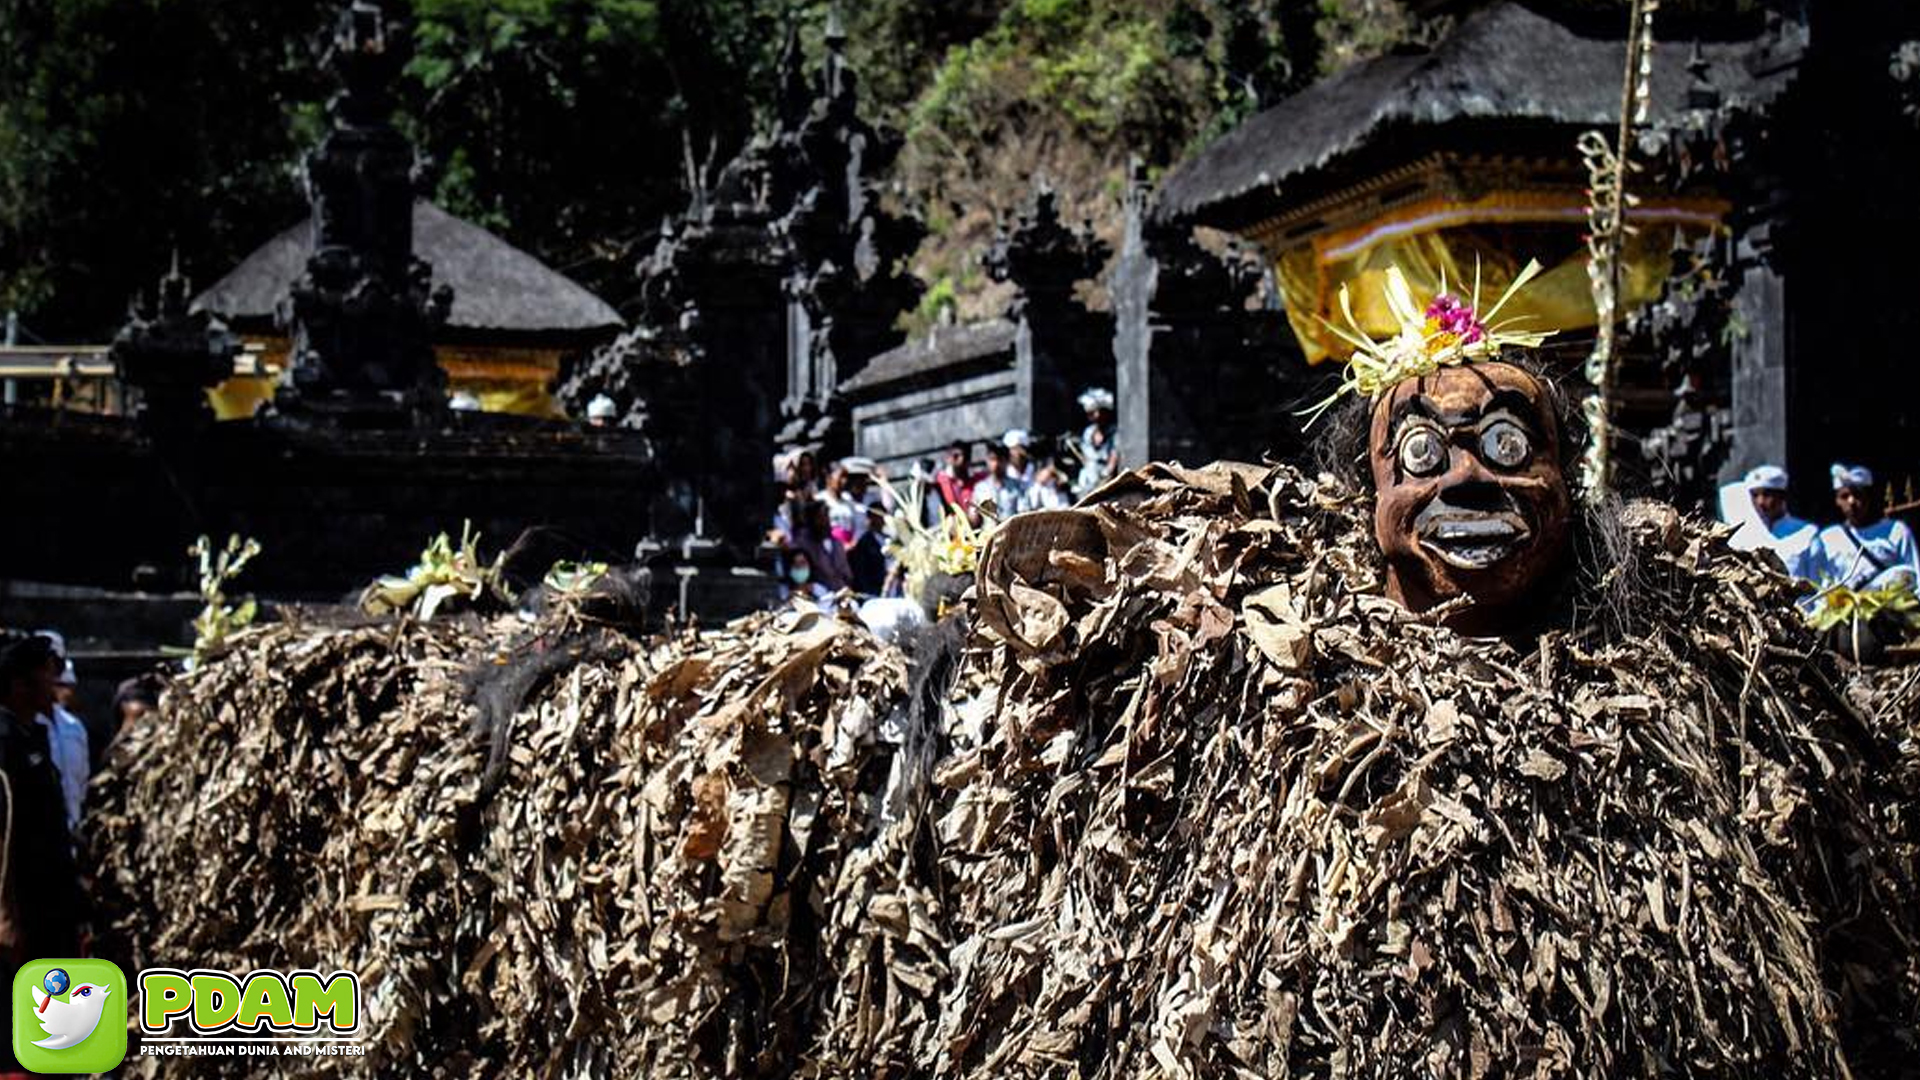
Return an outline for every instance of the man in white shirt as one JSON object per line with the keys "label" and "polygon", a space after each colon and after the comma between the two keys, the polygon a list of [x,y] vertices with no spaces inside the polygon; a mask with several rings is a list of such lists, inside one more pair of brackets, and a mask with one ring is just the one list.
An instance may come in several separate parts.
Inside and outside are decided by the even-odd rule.
{"label": "man in white shirt", "polygon": [[1840,585],[1855,589],[1873,589],[1904,582],[1911,589],[1920,579],[1920,555],[1912,531],[1905,523],[1883,516],[1872,473],[1864,467],[1836,464],[1831,468],[1836,503],[1843,520],[1820,531],[1808,554],[1808,576],[1823,586]]}
{"label": "man in white shirt", "polygon": [[1026,493],[1025,508],[1033,510],[1050,510],[1065,509],[1073,506],[1073,499],[1056,465],[1049,463],[1037,469],[1034,481]]}
{"label": "man in white shirt", "polygon": [[1031,456],[1031,437],[1027,430],[1020,428],[1008,429],[1003,438],[1003,444],[1007,451],[1009,469],[1012,475],[1029,487],[1034,483],[1037,464]]}
{"label": "man in white shirt", "polygon": [[875,480],[885,480],[885,473],[871,457],[850,456],[837,463],[836,468],[845,474],[837,489],[831,490],[830,519],[836,531],[844,528],[849,536],[840,537],[850,550],[869,531],[871,510],[878,509],[885,515],[892,512],[892,506],[885,489]]}
{"label": "man in white shirt", "polygon": [[86,786],[90,777],[89,738],[84,723],[65,706],[78,684],[75,669],[67,655],[64,638],[56,631],[43,630],[36,633],[51,640],[62,665],[61,672],[55,679],[56,699],[49,712],[36,715],[35,721],[47,731],[52,762],[60,781],[68,826],[77,836]]}
{"label": "man in white shirt", "polygon": [[1739,527],[1728,543],[1736,550],[1771,550],[1778,556],[1790,574],[1804,578],[1806,555],[1818,533],[1816,526],[1789,513],[1787,507],[1788,473],[1778,466],[1763,464],[1749,471],[1735,490],[1724,497],[1723,514],[1727,521]]}
{"label": "man in white shirt", "polygon": [[589,426],[598,427],[610,427],[618,413],[617,403],[604,393],[595,395],[589,402],[586,408],[586,421]]}
{"label": "man in white shirt", "polygon": [[990,502],[994,505],[996,516],[1001,519],[1010,517],[1027,509],[1026,500],[1027,485],[1013,471],[1007,450],[1002,445],[989,443],[987,450],[987,475],[974,486],[975,505]]}

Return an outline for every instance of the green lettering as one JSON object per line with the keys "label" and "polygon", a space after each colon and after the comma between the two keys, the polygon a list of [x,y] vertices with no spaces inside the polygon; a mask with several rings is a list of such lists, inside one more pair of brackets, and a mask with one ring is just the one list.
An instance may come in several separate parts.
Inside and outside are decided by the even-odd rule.
{"label": "green lettering", "polygon": [[253,1028],[263,1019],[272,1027],[285,1029],[293,1027],[293,1011],[286,986],[278,976],[259,972],[249,979],[242,994],[242,1000],[235,1022],[238,1027]]}
{"label": "green lettering", "polygon": [[316,973],[300,972],[291,977],[294,994],[294,1027],[309,1028],[317,1026],[321,1014],[327,1015],[336,1029],[351,1030],[357,1027],[357,985],[352,975],[342,972],[325,983]]}
{"label": "green lettering", "polygon": [[180,973],[149,971],[141,973],[142,1024],[145,1030],[152,1032],[166,1031],[174,1017],[190,1008],[191,999],[188,979]]}
{"label": "green lettering", "polygon": [[232,1022],[241,1005],[240,987],[236,980],[226,975],[201,973],[190,976],[190,981],[193,1000],[192,1021],[194,1026],[203,1031],[220,1028]]}

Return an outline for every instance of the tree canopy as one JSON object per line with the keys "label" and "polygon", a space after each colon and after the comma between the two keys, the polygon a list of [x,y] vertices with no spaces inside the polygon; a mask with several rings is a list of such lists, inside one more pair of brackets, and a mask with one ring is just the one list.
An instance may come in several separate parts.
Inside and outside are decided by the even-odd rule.
{"label": "tree canopy", "polygon": [[[119,323],[129,297],[154,282],[176,248],[188,273],[205,284],[305,213],[301,159],[324,131],[332,83],[320,66],[320,42],[339,11],[339,0],[0,0],[0,311],[16,309],[33,332],[52,340],[102,340]],[[683,206],[689,170],[722,164],[771,113],[778,56],[789,25],[816,51],[830,0],[413,0],[414,54],[399,90],[400,122],[422,154],[422,191],[451,211],[487,226],[618,304],[629,298],[633,258],[663,216]],[[1129,152],[1164,167],[1252,108],[1302,82],[1322,57],[1314,27],[1339,27],[1361,9],[1397,9],[1393,0],[871,0],[842,6],[868,113],[907,132],[899,195],[925,212],[935,231],[918,264],[942,297],[980,288],[975,257],[995,217],[1023,201],[1035,171],[1091,199],[1111,198]]]}
{"label": "tree canopy", "polygon": [[[223,272],[306,211],[300,181],[302,157],[323,132],[331,81],[320,67],[319,44],[340,8],[330,0],[0,0],[0,309],[18,309],[35,332],[50,338],[98,337],[112,330],[134,290],[150,286],[177,247],[189,272],[203,281]],[[401,88],[401,121],[423,156],[423,190],[452,211],[502,231],[512,241],[617,300],[623,291],[626,246],[682,200],[683,135],[730,149],[750,130],[790,5],[774,0],[417,0],[414,55]]]}

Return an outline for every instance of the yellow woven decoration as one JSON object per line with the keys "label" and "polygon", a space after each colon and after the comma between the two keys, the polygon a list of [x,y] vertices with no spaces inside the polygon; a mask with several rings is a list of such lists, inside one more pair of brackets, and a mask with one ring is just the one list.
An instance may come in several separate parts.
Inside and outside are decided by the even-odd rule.
{"label": "yellow woven decoration", "polygon": [[1530,260],[1492,307],[1480,315],[1478,270],[1470,303],[1465,303],[1448,293],[1443,279],[1440,293],[1422,309],[1416,302],[1405,276],[1397,266],[1388,268],[1385,297],[1400,331],[1384,341],[1376,341],[1361,329],[1353,314],[1348,286],[1341,285],[1338,304],[1348,326],[1344,328],[1322,319],[1329,330],[1354,347],[1341,382],[1334,392],[1309,410],[1308,426],[1345,395],[1357,393],[1373,399],[1406,379],[1428,375],[1443,367],[1497,358],[1505,347],[1536,347],[1555,331],[1523,331],[1510,328],[1522,317],[1493,321],[1515,292],[1542,270],[1539,262]]}

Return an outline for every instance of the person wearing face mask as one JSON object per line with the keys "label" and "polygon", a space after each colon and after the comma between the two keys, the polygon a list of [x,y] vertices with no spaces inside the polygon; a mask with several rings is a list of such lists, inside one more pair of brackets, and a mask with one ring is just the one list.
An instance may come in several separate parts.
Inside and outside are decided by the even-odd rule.
{"label": "person wearing face mask", "polygon": [[1825,587],[1836,585],[1854,589],[1876,589],[1903,583],[1911,590],[1920,580],[1920,558],[1913,533],[1906,523],[1884,516],[1871,471],[1861,466],[1835,464],[1831,468],[1835,502],[1843,520],[1820,531],[1807,556],[1808,577]]}
{"label": "person wearing face mask", "polygon": [[781,586],[781,594],[783,602],[798,598],[815,602],[829,602],[835,591],[814,578],[811,560],[804,551],[794,551],[789,555],[785,576]]}

